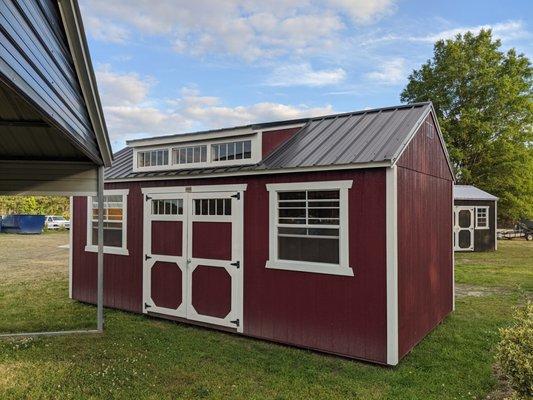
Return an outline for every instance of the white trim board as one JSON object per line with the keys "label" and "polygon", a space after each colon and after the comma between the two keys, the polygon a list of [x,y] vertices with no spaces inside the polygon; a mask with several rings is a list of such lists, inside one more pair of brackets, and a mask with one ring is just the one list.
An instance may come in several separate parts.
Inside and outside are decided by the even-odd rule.
{"label": "white trim board", "polygon": [[[128,201],[129,189],[111,189],[109,190],[104,190],[104,196],[115,195],[121,195],[123,198],[122,203],[123,201],[122,238],[122,247],[118,247],[104,246],[104,254],[125,255],[129,255],[127,244],[127,230],[128,208]],[[92,243],[92,196],[87,196],[87,222],[86,227],[87,231],[86,235],[86,245],[84,249],[87,252],[98,252],[98,246],[93,244]]]}
{"label": "white trim board", "polygon": [[245,191],[247,187],[247,184],[232,184],[230,185],[207,185],[185,186],[176,186],[154,187],[146,187],[141,189],[143,194],[158,193],[180,193],[189,192],[193,193],[204,192],[222,192]]}
{"label": "white trim board", "polygon": [[398,201],[397,196],[397,167],[394,166],[386,170],[386,284],[387,300],[386,304],[387,308],[387,364],[392,365],[397,365],[399,360],[399,333],[398,310],[398,244],[397,205]]}

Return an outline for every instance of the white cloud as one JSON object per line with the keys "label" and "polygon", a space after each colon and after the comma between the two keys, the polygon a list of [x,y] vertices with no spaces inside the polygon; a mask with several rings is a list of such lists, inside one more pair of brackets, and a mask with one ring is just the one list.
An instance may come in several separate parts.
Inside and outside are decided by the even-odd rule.
{"label": "white cloud", "polygon": [[142,102],[146,98],[151,86],[155,83],[155,79],[150,77],[141,78],[138,74],[134,73],[120,74],[112,71],[109,65],[103,65],[96,70],[97,81],[99,86],[99,90],[105,105],[118,105],[137,104]]}
{"label": "white cloud", "polygon": [[396,9],[395,1],[391,0],[375,0],[371,1],[367,0],[329,0],[328,3],[332,6],[341,8],[350,16],[355,23],[362,24],[367,24],[375,21],[385,16],[393,13]]}
{"label": "white cloud", "polygon": [[406,64],[405,59],[401,58],[395,58],[390,60],[384,61],[378,66],[377,70],[367,73],[365,77],[379,84],[388,85],[396,85],[401,83],[405,80],[407,76],[406,71]]}
{"label": "white cloud", "polygon": [[[200,55],[208,52],[235,56],[250,61],[260,58],[271,58],[286,54],[318,52],[334,47],[341,39],[340,32],[347,28],[345,21],[355,24],[369,24],[395,11],[395,0],[329,0],[325,2],[317,0],[245,0],[227,0],[221,1],[199,0],[176,3],[176,0],[159,0],[155,2],[147,0],[84,0],[88,31],[95,39],[122,41],[135,30],[144,35],[161,35],[168,39],[169,46],[178,52],[187,52]],[[115,32],[108,35],[106,29]]]}
{"label": "white cloud", "polygon": [[183,87],[178,98],[168,99],[158,99],[150,96],[150,90],[157,83],[150,77],[142,77],[134,73],[117,73],[107,65],[103,65],[96,72],[97,78],[107,124],[112,141],[116,146],[122,146],[126,139],[175,133],[212,128],[218,128],[258,122],[289,119],[333,113],[332,106],[312,107],[303,104],[292,105],[269,102],[262,102],[249,105],[228,106],[218,97],[202,95],[196,88]]}
{"label": "white cloud", "polygon": [[103,18],[94,16],[89,16],[84,19],[85,27],[95,39],[106,42],[117,43],[124,43],[130,36],[130,31],[124,27]]}
{"label": "white cloud", "polygon": [[310,64],[304,63],[306,64],[287,65],[281,66],[274,69],[271,75],[264,84],[271,86],[308,86],[315,87],[338,84],[346,79],[346,71],[341,68],[332,69],[316,70],[313,69]]}
{"label": "white cloud", "polygon": [[452,39],[459,34],[463,34],[469,31],[477,34],[477,33],[483,29],[492,29],[493,36],[505,40],[503,41],[522,38],[530,36],[525,28],[522,21],[508,21],[506,22],[498,23],[491,25],[490,24],[466,27],[460,27],[442,31],[437,33],[419,37],[410,37],[410,41],[417,41],[433,43],[439,40]]}

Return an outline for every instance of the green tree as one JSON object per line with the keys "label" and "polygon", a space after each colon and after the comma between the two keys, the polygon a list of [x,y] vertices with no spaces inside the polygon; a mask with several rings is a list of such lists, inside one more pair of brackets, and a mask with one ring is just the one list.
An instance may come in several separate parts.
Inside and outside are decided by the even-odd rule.
{"label": "green tree", "polygon": [[20,214],[36,214],[69,216],[69,198],[60,196],[0,196],[0,215],[15,213]]}
{"label": "green tree", "polygon": [[523,216],[533,217],[533,121],[532,68],[528,58],[512,49],[505,53],[500,50],[501,42],[493,39],[491,30],[483,30],[477,35],[470,32],[457,36],[452,40],[441,40],[435,43],[433,57],[410,75],[408,84],[401,94],[401,100],[407,102],[432,101],[454,166],[458,183],[475,185],[499,197],[499,216],[505,221],[512,221]]}

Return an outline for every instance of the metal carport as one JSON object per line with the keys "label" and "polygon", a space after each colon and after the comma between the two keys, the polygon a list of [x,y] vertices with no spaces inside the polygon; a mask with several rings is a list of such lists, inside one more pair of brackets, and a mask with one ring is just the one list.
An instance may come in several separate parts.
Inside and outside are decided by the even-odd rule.
{"label": "metal carport", "polygon": [[50,335],[70,333],[102,332],[104,328],[103,305],[103,168],[111,165],[112,153],[77,0],[0,0],[0,195],[97,195],[99,211],[98,226],[98,262],[97,329],[88,331],[38,332],[0,335],[0,337],[15,336]]}

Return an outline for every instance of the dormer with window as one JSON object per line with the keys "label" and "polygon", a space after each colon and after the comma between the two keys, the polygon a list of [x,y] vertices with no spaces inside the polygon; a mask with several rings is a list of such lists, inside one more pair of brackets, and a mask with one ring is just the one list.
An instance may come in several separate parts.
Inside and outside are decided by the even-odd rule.
{"label": "dormer with window", "polygon": [[[133,148],[133,172],[142,172],[199,168],[210,168],[257,164],[270,152],[273,145],[271,136],[279,131],[280,127],[272,127],[265,129],[259,129],[255,130],[249,127],[161,137],[129,141],[128,145]],[[288,130],[285,126],[276,146],[296,132],[304,123],[290,125]],[[267,154],[263,150],[263,132],[268,137],[266,144]],[[291,135],[287,136],[288,131]]]}

